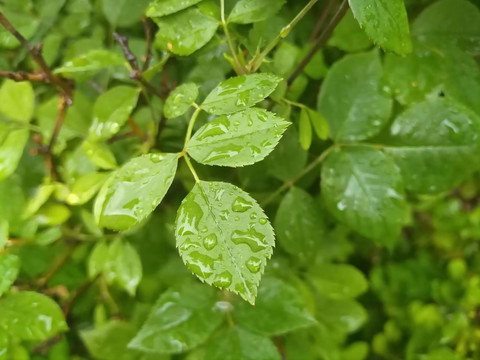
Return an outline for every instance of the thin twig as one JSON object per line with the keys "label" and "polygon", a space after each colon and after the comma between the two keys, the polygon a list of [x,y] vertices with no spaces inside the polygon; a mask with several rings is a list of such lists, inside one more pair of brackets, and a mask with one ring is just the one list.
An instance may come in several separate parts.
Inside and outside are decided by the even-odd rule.
{"label": "thin twig", "polygon": [[145,57],[143,61],[142,72],[144,72],[149,68],[150,62],[153,56],[152,49],[152,29],[151,25],[146,17],[142,17],[142,22],[144,26],[144,31],[146,39],[147,47],[146,53]]}
{"label": "thin twig", "polygon": [[40,287],[44,287],[53,276],[58,273],[61,269],[70,259],[74,252],[76,248],[76,246],[74,245],[70,245],[68,249],[53,265],[37,282],[38,286]]}
{"label": "thin twig", "polygon": [[313,31],[309,39],[309,42],[313,42],[316,39],[320,32],[323,28],[326,21],[334,5],[338,0],[330,0],[324,9],[320,17],[317,22]]}
{"label": "thin twig", "polygon": [[326,43],[335,28],[344,16],[347,11],[349,6],[347,0],[343,0],[343,1],[338,10],[334,16],[325,30],[321,33],[319,37],[315,42],[313,46],[307,54],[287,80],[287,84],[291,85],[296,78],[302,73],[304,69],[312,59],[315,55]]}
{"label": "thin twig", "polygon": [[40,82],[45,83],[49,82],[48,78],[46,77],[45,73],[39,72],[33,73],[29,73],[22,71],[13,72],[9,71],[4,71],[0,70],[0,77],[7,78],[17,82],[29,81],[30,82]]}
{"label": "thin twig", "polygon": [[82,284],[71,294],[69,299],[68,300],[62,307],[65,319],[66,317],[67,319],[69,315],[73,306],[77,299],[87,291],[97,280],[100,276],[100,274],[97,275],[97,276],[92,279],[90,279],[86,281]]}

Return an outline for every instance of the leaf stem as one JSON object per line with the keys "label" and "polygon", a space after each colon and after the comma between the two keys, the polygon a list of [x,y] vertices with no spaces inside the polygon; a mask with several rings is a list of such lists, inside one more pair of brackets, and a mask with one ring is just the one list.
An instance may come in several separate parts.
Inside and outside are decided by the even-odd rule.
{"label": "leaf stem", "polygon": [[190,160],[188,155],[185,152],[184,157],[184,158],[196,182],[199,183],[200,181],[200,177],[199,179],[198,175],[195,170]]}
{"label": "leaf stem", "polygon": [[262,202],[261,207],[265,207],[268,205],[286,190],[294,185],[306,175],[309,173],[324,161],[327,156],[338,146],[336,144],[331,146],[324,151],[312,162],[298,175],[292,179],[286,182],[273,193],[264,201]]}
{"label": "leaf stem", "polygon": [[189,141],[190,141],[193,130],[194,125],[202,109],[199,107],[197,107],[191,118],[188,126],[187,133],[185,138],[184,147],[184,149]]}
{"label": "leaf stem", "polygon": [[228,45],[233,57],[235,66],[235,72],[239,75],[245,74],[245,70],[242,64],[238,58],[237,54],[233,45],[233,44],[228,28],[228,24],[225,18],[225,11],[224,0],[220,0],[221,12],[221,19],[222,25],[227,41]]}
{"label": "leaf stem", "polygon": [[319,0],[310,0],[307,4],[295,17],[289,24],[282,28],[278,36],[260,53],[253,58],[250,62],[248,66],[248,70],[253,73],[257,71],[263,62],[263,61],[273,49],[277,46],[280,41],[288,36],[291,31],[297,24],[308,12],[315,4]]}

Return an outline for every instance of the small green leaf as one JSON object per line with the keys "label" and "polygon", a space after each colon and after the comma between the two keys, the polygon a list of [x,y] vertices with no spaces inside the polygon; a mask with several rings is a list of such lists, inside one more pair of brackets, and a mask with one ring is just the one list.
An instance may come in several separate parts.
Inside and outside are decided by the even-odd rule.
{"label": "small green leaf", "polygon": [[326,226],[318,204],[308,193],[301,189],[294,187],[285,195],[278,208],[274,223],[279,245],[288,253],[297,258],[304,263],[312,261],[319,247],[323,242],[326,230]]}
{"label": "small green leaf", "polygon": [[8,220],[4,218],[0,218],[0,249],[5,246],[6,243],[8,239],[9,233],[9,225]]}
{"label": "small green leaf", "polygon": [[358,22],[355,19],[351,10],[348,10],[341,22],[338,24],[328,42],[328,45],[336,47],[347,52],[356,52],[365,50],[371,47],[372,43],[365,33],[359,26]]}
{"label": "small green leaf", "polygon": [[96,199],[94,210],[99,226],[119,231],[125,230],[146,219],[162,200],[169,188],[175,176],[178,160],[178,154],[161,154],[153,153],[131,159],[118,170],[105,182]]}
{"label": "small green leaf", "polygon": [[93,122],[89,131],[89,138],[93,140],[107,140],[119,131],[121,127],[125,124],[137,103],[139,95],[138,89],[127,86],[119,86],[108,89],[108,91],[100,95],[93,106]]}
{"label": "small green leaf", "polygon": [[0,278],[0,297],[7,292],[12,284],[13,284],[17,277],[19,272],[20,264],[18,256],[11,254],[4,254],[0,256],[0,274],[2,274]]}
{"label": "small green leaf", "polygon": [[306,111],[309,118],[312,124],[316,134],[321,140],[327,140],[329,135],[329,128],[328,123],[326,119],[323,115],[316,111],[306,107]]}
{"label": "small green leaf", "polygon": [[480,125],[480,120],[473,112],[450,100],[440,98],[420,103],[408,109],[393,122],[390,132],[391,137],[386,150],[394,159],[401,170],[407,190],[419,193],[436,193],[449,190],[459,184],[478,168]]}
{"label": "small green leaf", "polygon": [[116,284],[125,289],[131,296],[135,296],[136,289],[142,277],[142,266],[141,261],[137,252],[129,243],[118,239],[109,246],[108,255],[103,272],[108,284]]}
{"label": "small green leaf", "polygon": [[[24,12],[14,12],[2,6],[2,11],[5,15],[7,19],[11,22],[15,29],[24,37],[28,40],[32,38],[35,34],[40,24],[39,20],[31,15]],[[2,26],[0,26],[0,48],[13,49],[18,47],[21,45],[17,38],[14,36],[6,29]]]}
{"label": "small green leaf", "polygon": [[0,112],[11,120],[15,120],[24,123],[29,123],[33,115],[35,100],[34,92],[32,86],[29,82],[15,82],[12,80],[5,80],[0,88]]}
{"label": "small green leaf", "polygon": [[207,44],[215,34],[219,23],[216,19],[204,14],[198,8],[190,8],[167,17],[159,18],[154,19],[158,26],[159,30],[156,36],[155,45],[165,51],[169,51],[177,55],[184,56],[190,55]]}
{"label": "small green leaf", "polygon": [[180,11],[196,4],[202,0],[153,0],[147,8],[146,13],[146,17],[160,17],[172,14],[176,12]]}
{"label": "small green leaf", "polygon": [[245,303],[241,303],[235,306],[234,317],[239,326],[244,327],[252,331],[269,336],[273,336],[280,335],[306,327],[314,325],[316,321],[313,316],[308,311],[296,289],[278,279],[270,278],[265,278],[259,288],[259,292],[255,307],[253,307]]}
{"label": "small green leaf", "polygon": [[329,300],[325,300],[318,303],[317,306],[317,319],[321,324],[326,326],[328,330],[341,336],[343,336],[356,331],[365,323],[368,317],[366,310],[357,302],[349,299],[341,300]]}
{"label": "small green leaf", "polygon": [[336,149],[328,155],[323,166],[321,186],[323,199],[331,213],[340,221],[346,224],[364,236],[386,244],[391,244],[398,236],[404,222],[404,213],[406,204],[401,176],[393,161],[384,155],[381,151],[366,146],[349,146],[341,149]]}
{"label": "small green leaf", "polygon": [[262,21],[267,19],[273,16],[281,9],[285,2],[285,0],[239,0],[235,5],[230,14],[228,18],[228,22],[235,23],[243,24],[247,24]]}
{"label": "small green leaf", "polygon": [[130,323],[113,320],[104,324],[97,328],[90,330],[84,330],[80,332],[80,337],[91,355],[96,359],[103,360],[129,360],[137,358],[137,353],[134,351],[127,348],[129,341],[134,337],[138,330]]}
{"label": "small green leaf", "polygon": [[171,92],[167,99],[165,103],[164,109],[164,113],[166,118],[175,118],[180,116],[187,112],[197,98],[199,94],[198,88],[196,84],[192,83],[187,83],[178,87]]}
{"label": "small green leaf", "polygon": [[82,144],[82,149],[90,161],[96,166],[101,169],[109,170],[114,169],[117,167],[116,159],[113,153],[109,147],[105,143],[87,140]]}
{"label": "small green leaf", "polygon": [[64,319],[63,314],[58,304],[46,296],[42,294],[34,292],[20,292],[10,294],[0,300],[0,312],[2,315],[0,318],[0,327],[6,330],[12,336],[22,340],[35,341],[40,341],[48,339],[61,332],[67,330],[67,326]]}
{"label": "small green leaf", "polygon": [[351,265],[343,264],[321,264],[309,269],[308,278],[313,285],[314,285],[321,295],[331,299],[345,299],[354,298],[360,295],[366,291],[368,287],[368,283],[363,273]]}
{"label": "small green leaf", "polygon": [[137,0],[133,1],[127,0],[102,0],[103,12],[109,23],[115,26],[119,26],[126,27],[131,26],[140,21],[141,21],[142,15],[150,0]]}
{"label": "small green leaf", "polygon": [[[55,69],[54,73],[69,77],[76,77],[76,75],[89,75],[93,72],[95,72],[105,68],[122,65],[128,66],[126,61],[119,53],[108,50],[96,50],[98,49],[89,51],[85,54],[68,61],[59,68]],[[88,74],[81,74],[86,73]]]}
{"label": "small green leaf", "polygon": [[91,174],[86,174],[79,177],[70,187],[70,191],[66,197],[65,201],[70,205],[81,205],[86,203],[93,198],[107,178],[108,174],[102,173],[95,173]]}
{"label": "small green leaf", "polygon": [[268,338],[248,331],[241,328],[236,327],[227,330],[209,344],[205,358],[209,360],[254,360],[258,359],[267,360],[281,360],[281,357],[273,342]]}
{"label": "small green leaf", "polygon": [[310,148],[312,140],[312,127],[309,116],[308,111],[304,108],[302,108],[300,112],[299,123],[299,140],[302,147],[306,150]]}
{"label": "small green leaf", "polygon": [[259,108],[251,108],[234,114],[221,116],[206,124],[196,132],[186,147],[189,154],[201,164],[236,167],[253,164],[262,160],[275,148],[289,123],[269,112]]}
{"label": "small green leaf", "polygon": [[382,75],[382,67],[377,50],[366,53],[348,55],[333,65],[328,73],[322,86],[318,101],[318,110],[327,119],[331,132],[332,138],[337,141],[355,141],[367,139],[378,133],[387,122],[391,113],[392,101],[380,91],[380,82]]}
{"label": "small green leaf", "polygon": [[274,240],[273,230],[263,211],[254,199],[234,185],[220,182],[201,182],[197,183],[184,200],[178,211],[176,222],[176,230],[177,246],[184,262],[194,274],[211,285],[229,290],[240,295],[246,300],[253,304],[257,293],[257,288],[267,260],[273,252]]}
{"label": "small green leaf", "polygon": [[0,360],[9,360],[11,354],[12,353],[8,354],[9,348],[9,342],[10,344],[8,333],[7,331],[1,328],[0,329]]}
{"label": "small green leaf", "polygon": [[405,55],[411,52],[412,48],[407,14],[403,0],[349,0],[349,3],[355,17],[367,34],[374,42],[385,50],[393,51],[400,55]]}
{"label": "small green leaf", "polygon": [[267,97],[275,90],[281,79],[273,74],[260,73],[256,74],[244,75],[228,79],[216,87],[206,98],[201,107],[208,112],[217,115],[228,114],[243,110],[253,106]]}
{"label": "small green leaf", "polygon": [[169,290],[162,295],[152,309],[146,321],[136,336],[129,344],[129,348],[149,353],[177,353],[189,350],[205,342],[222,321],[223,315],[219,308],[215,306],[215,297],[213,289],[197,284],[186,284],[177,290]]}

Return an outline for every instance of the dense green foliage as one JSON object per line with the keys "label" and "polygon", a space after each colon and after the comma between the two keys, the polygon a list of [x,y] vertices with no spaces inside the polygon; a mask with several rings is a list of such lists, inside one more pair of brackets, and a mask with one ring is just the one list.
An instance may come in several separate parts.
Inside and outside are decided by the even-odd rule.
{"label": "dense green foliage", "polygon": [[480,360],[480,177],[480,2],[471,0],[0,0],[0,319],[0,360],[48,359],[147,360],[366,360]]}

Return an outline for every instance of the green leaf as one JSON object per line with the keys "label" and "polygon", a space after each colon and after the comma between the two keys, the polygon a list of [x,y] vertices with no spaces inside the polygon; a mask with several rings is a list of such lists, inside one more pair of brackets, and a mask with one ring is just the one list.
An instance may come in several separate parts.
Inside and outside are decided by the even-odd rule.
{"label": "green leaf", "polygon": [[179,11],[187,8],[200,2],[202,0],[153,0],[149,5],[146,11],[146,17],[159,17],[172,14]]}
{"label": "green leaf", "polygon": [[364,236],[378,241],[384,244],[390,244],[400,233],[404,220],[404,213],[406,204],[403,189],[403,183],[399,171],[393,162],[380,151],[373,148],[359,145],[342,148],[337,148],[326,158],[322,171],[322,179],[321,186],[323,198],[329,210],[336,218]]}
{"label": "green leaf", "polygon": [[412,26],[412,34],[419,38],[431,40],[438,42],[447,42],[458,45],[463,49],[475,54],[480,54],[480,12],[479,8],[470,2],[465,0],[443,0],[436,2],[424,10],[416,19]]}
{"label": "green leaf", "polygon": [[308,111],[304,108],[302,108],[300,112],[299,123],[299,140],[302,147],[306,150],[310,148],[312,140],[312,127],[309,116]]}
{"label": "green leaf", "polygon": [[[21,82],[17,83],[11,80],[6,80],[0,88],[0,181],[11,175],[17,167],[21,157],[29,135],[28,129],[22,127],[24,123],[29,123],[33,115],[35,100],[33,89],[30,83],[26,82]],[[3,115],[6,116],[10,123],[3,123]]]}
{"label": "green leaf", "polygon": [[465,179],[478,168],[480,125],[479,118],[472,112],[451,100],[439,98],[418,104],[408,109],[393,122],[390,132],[391,138],[386,149],[400,168],[404,179],[406,188],[411,191],[419,193],[435,193],[449,190]]}
{"label": "green leaf", "polygon": [[325,235],[326,227],[323,216],[320,211],[319,205],[308,193],[301,189],[294,187],[285,195],[278,208],[274,223],[279,245],[288,253],[304,263],[312,261]]}
{"label": "green leaf", "polygon": [[4,247],[8,239],[9,233],[9,225],[8,220],[4,218],[0,218],[0,248]]}
{"label": "green leaf", "polygon": [[317,320],[324,325],[331,331],[335,333],[345,335],[357,331],[366,321],[368,317],[366,310],[357,302],[353,300],[346,299],[344,300],[326,300],[322,301],[317,304]]}
{"label": "green leaf", "polygon": [[259,288],[259,292],[255,307],[245,303],[241,303],[235,306],[234,316],[235,322],[240,326],[255,332],[269,336],[275,336],[283,334],[313,325],[316,321],[307,309],[296,289],[278,279],[270,278],[265,278]]}
{"label": "green leaf", "polygon": [[254,199],[234,185],[220,182],[201,182],[197,183],[184,200],[178,211],[176,222],[176,228],[177,246],[184,262],[194,274],[211,285],[229,290],[240,295],[246,300],[253,304],[257,293],[257,288],[267,260],[273,252],[274,240],[273,230],[263,211]]}
{"label": "green leaf", "polygon": [[320,113],[309,108],[305,108],[307,114],[312,124],[316,134],[321,140],[327,140],[329,135],[329,128],[328,123],[325,117],[321,114]]}
{"label": "green leaf", "polygon": [[[28,40],[32,38],[35,34],[40,24],[40,21],[31,15],[24,12],[14,12],[9,10],[2,7],[2,11],[6,17],[20,34]],[[18,47],[22,44],[8,31],[2,26],[0,26],[0,48],[13,49]]]}
{"label": "green leaf", "polygon": [[393,51],[401,55],[406,55],[412,50],[407,13],[403,0],[349,0],[349,3],[355,17],[367,34],[374,42],[385,50]]}
{"label": "green leaf", "polygon": [[205,342],[222,321],[223,315],[219,308],[215,306],[215,297],[213,289],[197,284],[185,284],[177,290],[169,290],[162,295],[152,309],[149,316],[137,335],[129,344],[129,348],[149,353],[177,353],[189,350]]}
{"label": "green leaf", "polygon": [[337,141],[355,141],[367,139],[377,134],[387,122],[391,113],[392,101],[380,91],[380,82],[382,75],[382,65],[377,51],[352,55],[348,55],[334,64],[328,73],[322,86],[318,101],[318,110],[327,119],[331,132],[332,138]]}
{"label": "green leaf", "polygon": [[182,85],[181,85],[173,90],[168,97],[165,103],[164,109],[164,113],[166,118],[175,118],[185,114],[195,101],[199,94],[198,88],[196,84],[192,83],[187,83]]}
{"label": "green leaf", "polygon": [[9,356],[8,352],[9,348],[9,338],[8,333],[7,331],[0,328],[0,360],[9,360]]}
{"label": "green leaf", "polygon": [[137,332],[137,329],[130,323],[113,320],[94,329],[81,331],[80,336],[82,340],[89,352],[95,359],[104,360],[130,360],[138,358],[137,352],[127,348],[127,345]]}
{"label": "green leaf", "polygon": [[70,191],[66,197],[65,201],[70,205],[82,205],[86,203],[93,198],[107,178],[108,174],[102,173],[94,173],[80,176],[70,187]]}
{"label": "green leaf", "polygon": [[[75,77],[78,75],[87,77],[91,75],[91,73],[110,67],[122,65],[128,66],[126,60],[119,53],[107,50],[94,49],[96,50],[91,50],[83,55],[77,57],[64,63],[60,68],[55,69],[54,74],[61,74],[67,77]],[[83,77],[79,78],[83,80]]]}
{"label": "green leaf", "polygon": [[126,163],[109,178],[102,187],[97,197],[94,208],[95,216],[100,226],[119,231],[125,230],[146,219],[162,200],[169,188],[175,176],[178,162],[178,154],[163,154],[153,153],[134,158]]}
{"label": "green leaf", "polygon": [[115,156],[109,147],[105,143],[87,140],[82,144],[82,149],[89,160],[95,165],[101,169],[109,170],[117,168],[117,164]]}
{"label": "green leaf", "polygon": [[275,148],[289,123],[269,112],[259,108],[251,108],[234,114],[221,116],[206,124],[196,132],[186,147],[189,154],[201,164],[236,167],[253,164],[262,160]]}
{"label": "green leaf", "polygon": [[139,95],[139,90],[135,88],[127,86],[117,86],[110,89],[98,97],[93,107],[93,122],[89,131],[89,138],[93,140],[106,140],[116,134],[127,121],[137,103]]}
{"label": "green leaf", "polygon": [[337,26],[334,31],[328,42],[328,45],[336,47],[347,52],[356,52],[365,50],[371,47],[372,43],[365,33],[359,26],[358,22],[355,19],[351,10],[348,10],[344,17]]}
{"label": "green leaf", "polygon": [[140,21],[141,21],[142,15],[150,0],[137,0],[133,1],[125,0],[102,0],[103,8],[103,12],[109,23],[115,26],[121,26],[126,27],[131,26]]}
{"label": "green leaf", "polygon": [[216,87],[207,97],[201,106],[207,112],[217,115],[228,114],[243,110],[253,106],[267,97],[275,90],[281,79],[273,74],[260,73],[256,74],[244,75],[228,79]]}
{"label": "green leaf", "polygon": [[368,283],[363,273],[351,265],[343,264],[319,264],[309,269],[308,278],[313,285],[314,285],[321,295],[331,299],[345,299],[354,298],[360,295],[366,291],[368,287]]}
{"label": "green leaf", "polygon": [[7,292],[16,279],[18,275],[20,266],[20,262],[18,256],[11,254],[4,254],[0,256],[0,274],[2,274],[0,278],[0,297]]}
{"label": "green leaf", "polygon": [[165,51],[169,51],[177,55],[184,56],[190,55],[204,46],[210,41],[215,34],[219,23],[216,19],[204,14],[198,8],[190,8],[167,17],[157,18],[154,19],[159,28],[155,41],[156,46]]}
{"label": "green leaf", "polygon": [[68,330],[60,307],[53,300],[42,294],[34,292],[20,292],[10,294],[0,300],[0,312],[2,315],[0,318],[0,327],[6,330],[12,336],[22,340],[35,341],[40,341],[48,339],[61,332]]}
{"label": "green leaf", "polygon": [[247,24],[262,21],[267,19],[273,16],[281,9],[285,2],[285,0],[239,0],[235,5],[230,14],[228,18],[228,22],[242,24]]}
{"label": "green leaf", "polygon": [[235,327],[226,331],[216,338],[213,342],[209,344],[205,358],[211,360],[255,360],[259,359],[266,360],[281,360],[281,357],[272,341],[268,338],[248,331],[241,328]]}

